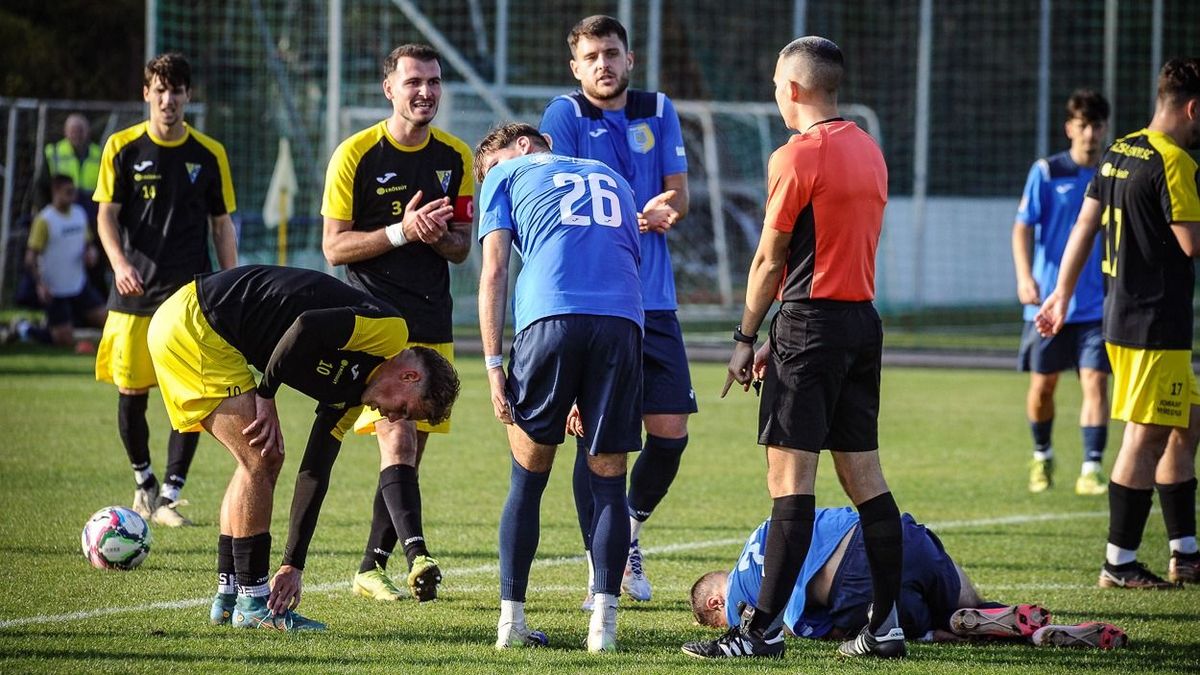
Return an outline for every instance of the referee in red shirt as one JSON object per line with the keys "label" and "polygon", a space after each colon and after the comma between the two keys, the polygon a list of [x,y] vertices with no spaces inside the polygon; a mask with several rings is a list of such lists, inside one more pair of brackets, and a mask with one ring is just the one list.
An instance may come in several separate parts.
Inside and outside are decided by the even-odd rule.
{"label": "referee in red shirt", "polygon": [[[714,641],[685,644],[684,653],[703,658],[783,656],[782,614],[811,543],[815,508],[814,485],[820,450],[830,448],[840,481],[858,510],[874,587],[873,617],[861,634],[839,647],[844,656],[901,657],[907,653],[896,610],[902,570],[902,537],[899,511],[881,471],[877,439],[882,339],[882,324],[873,304],[876,251],[887,197],[887,168],[877,143],[860,128],[838,116],[837,93],[844,73],[841,49],[825,38],[812,36],[795,39],[780,52],[774,76],[776,102],[787,128],[800,132],[771,156],[768,173],[768,195],[764,228],[748,276],[746,304],[741,323],[733,334],[736,343],[723,396],[735,380],[747,390],[755,377],[763,379],[758,442],[767,447],[768,487],[774,503],[758,606],[745,608],[740,626]],[[765,345],[755,354],[757,331],[776,296],[782,302]]]}

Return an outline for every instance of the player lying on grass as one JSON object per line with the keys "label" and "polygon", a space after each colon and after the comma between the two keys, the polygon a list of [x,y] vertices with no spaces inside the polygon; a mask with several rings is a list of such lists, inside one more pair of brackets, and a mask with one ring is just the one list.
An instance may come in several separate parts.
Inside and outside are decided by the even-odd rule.
{"label": "player lying on grass", "polygon": [[[1050,614],[1038,605],[1022,604],[1011,606],[983,600],[965,573],[945,551],[938,537],[908,514],[903,514],[904,560],[902,583],[898,605],[900,623],[908,639],[948,641],[970,638],[1011,638],[1031,641],[1035,645],[1078,646],[1108,649],[1124,646],[1127,639],[1122,629],[1107,623],[1085,623],[1071,626],[1051,624]],[[873,590],[858,514],[850,507],[817,509],[811,546],[785,609],[779,618],[786,630],[796,636],[815,639],[842,639],[857,634],[867,622]],[[720,629],[738,625],[742,603],[754,604],[758,599],[770,520],[765,521],[751,534],[731,572],[713,571],[702,575],[691,588],[691,606],[699,624]]]}
{"label": "player lying on grass", "polygon": [[[265,266],[248,266],[197,277],[165,301],[149,324],[148,344],[170,421],[178,431],[207,430],[228,449],[238,462],[221,507],[218,559],[219,592],[213,606],[213,622],[290,631],[324,629],[324,625],[294,613],[301,591],[301,563],[282,567],[269,587],[270,529],[273,492],[284,457],[284,444],[274,398],[283,383],[319,401],[316,436],[328,419],[346,429],[365,404],[391,420],[441,420],[447,416],[460,388],[457,375],[447,361],[431,349],[408,347],[407,324],[394,309],[322,272]],[[310,538],[325,485],[310,485],[307,494],[316,496],[313,509],[293,508],[292,530],[305,529]],[[263,373],[257,387],[250,365]],[[298,502],[306,491],[298,484]]]}

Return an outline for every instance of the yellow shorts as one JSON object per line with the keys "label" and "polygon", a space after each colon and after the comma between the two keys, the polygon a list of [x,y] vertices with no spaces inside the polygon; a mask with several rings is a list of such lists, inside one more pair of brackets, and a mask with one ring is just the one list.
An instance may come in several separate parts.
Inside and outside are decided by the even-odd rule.
{"label": "yellow shorts", "polygon": [[155,374],[147,344],[147,331],[152,318],[109,310],[96,355],[95,376],[98,381],[111,383],[125,389],[145,389],[157,385]]}
{"label": "yellow shorts", "polygon": [[208,417],[224,399],[253,390],[256,385],[253,374],[244,356],[213,330],[198,307],[194,281],[181,288],[161,305],[150,322],[147,340],[163,399],[173,428],[182,432],[202,430],[201,421]]}
{"label": "yellow shorts", "polygon": [[1159,350],[1132,348],[1106,343],[1106,348],[1112,369],[1114,385],[1111,410],[1113,418],[1133,423],[1180,427],[1188,427],[1192,406],[1200,405],[1200,391],[1192,367],[1190,350]]}
{"label": "yellow shorts", "polygon": [[[373,434],[375,423],[384,418],[376,409],[364,407],[362,413],[355,422],[353,426],[355,433],[361,435]],[[452,342],[444,343],[409,343],[409,347],[419,346],[432,349],[444,357],[453,365],[454,361],[454,351]],[[416,426],[418,431],[430,433],[449,433],[451,427],[449,417],[440,424],[431,425],[424,421],[417,421]]]}

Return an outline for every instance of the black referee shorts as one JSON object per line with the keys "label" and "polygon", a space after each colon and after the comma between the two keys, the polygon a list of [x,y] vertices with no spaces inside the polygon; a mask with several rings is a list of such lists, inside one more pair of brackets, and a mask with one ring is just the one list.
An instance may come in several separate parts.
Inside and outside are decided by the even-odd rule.
{"label": "black referee shorts", "polygon": [[881,321],[872,302],[813,301],[784,303],[771,324],[771,354],[768,360],[759,417],[759,444],[816,452],[825,449],[853,452],[878,450],[878,423],[882,335]]}

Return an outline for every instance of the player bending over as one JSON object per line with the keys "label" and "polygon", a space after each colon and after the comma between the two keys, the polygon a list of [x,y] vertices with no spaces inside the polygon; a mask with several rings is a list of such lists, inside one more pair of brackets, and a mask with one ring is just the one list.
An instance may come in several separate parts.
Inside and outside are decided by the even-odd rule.
{"label": "player bending over", "polygon": [[[285,565],[275,577],[274,589],[268,586],[271,537],[269,532],[274,488],[283,462],[284,446],[274,396],[284,383],[329,407],[342,410],[341,420],[352,421],[363,404],[376,408],[391,421],[414,419],[437,421],[446,418],[460,388],[456,374],[447,361],[431,349],[408,347],[406,322],[394,309],[321,272],[265,266],[248,266],[196,278],[165,301],[149,324],[148,343],[171,424],[177,431],[207,430],[230,451],[238,463],[222,503],[218,549],[218,594],[213,606],[213,622],[281,630],[322,630],[324,625],[293,612],[301,597],[301,568]],[[250,364],[264,374],[256,386]],[[314,511],[308,521],[310,531],[316,520]]]}

